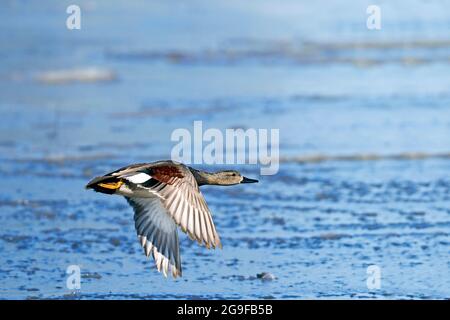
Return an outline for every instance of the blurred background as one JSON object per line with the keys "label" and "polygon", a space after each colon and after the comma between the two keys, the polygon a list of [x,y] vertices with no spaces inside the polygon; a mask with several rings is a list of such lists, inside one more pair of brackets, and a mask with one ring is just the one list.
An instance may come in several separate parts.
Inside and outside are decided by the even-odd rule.
{"label": "blurred background", "polygon": [[[0,171],[3,182],[0,187],[0,298],[100,298],[118,299],[141,298],[283,298],[290,299],[315,298],[449,298],[450,294],[450,177],[450,14],[447,1],[337,1],[188,1],[5,1],[0,2]],[[169,136],[175,128],[192,128],[193,120],[202,120],[205,128],[279,128],[281,164],[278,175],[260,177],[260,184],[222,189],[207,187],[203,190],[223,242],[224,250],[208,251],[181,235],[183,278],[177,280],[165,279],[156,272],[152,261],[146,259],[136,239],[132,213],[124,199],[84,191],[84,184],[92,177],[131,163],[168,159],[173,145]],[[81,290],[71,291],[66,286],[68,265],[79,265],[82,273]],[[66,29],[67,7],[73,3],[81,7],[81,30]],[[366,8],[373,3],[381,7],[381,30],[368,30]],[[368,290],[366,270],[370,264],[381,267],[381,289]],[[259,166],[235,166],[249,177],[258,177]],[[263,281],[255,276],[263,271],[273,274],[277,280]]]}

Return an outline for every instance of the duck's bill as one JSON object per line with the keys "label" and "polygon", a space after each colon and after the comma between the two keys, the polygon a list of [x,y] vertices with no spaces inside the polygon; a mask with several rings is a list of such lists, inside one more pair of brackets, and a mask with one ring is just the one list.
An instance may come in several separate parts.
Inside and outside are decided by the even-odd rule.
{"label": "duck's bill", "polygon": [[243,177],[243,181],[242,179],[241,183],[255,183],[259,182],[259,181],[255,179],[251,179],[246,177]]}

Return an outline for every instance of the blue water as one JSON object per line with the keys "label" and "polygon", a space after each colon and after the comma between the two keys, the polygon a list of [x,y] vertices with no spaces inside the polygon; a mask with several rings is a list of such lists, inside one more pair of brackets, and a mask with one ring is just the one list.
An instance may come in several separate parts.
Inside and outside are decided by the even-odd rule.
{"label": "blue water", "polygon": [[[82,29],[70,31],[65,28],[66,8],[72,1],[3,1],[0,5],[0,269],[0,299],[68,298],[72,299],[191,298],[324,299],[331,298],[442,299],[450,297],[450,36],[450,15],[445,1],[378,1],[382,11],[382,30],[372,32],[366,28],[366,8],[372,1],[275,1],[190,1],[189,5],[181,1],[77,1],[82,11]],[[202,120],[205,128],[280,128],[280,172],[273,176],[260,176],[258,165],[232,166],[250,177],[261,179],[259,184],[225,188],[205,187],[203,191],[223,242],[223,250],[207,251],[180,232],[183,278],[175,280],[163,278],[144,255],[136,239],[131,209],[122,198],[85,191],[84,186],[88,179],[131,163],[168,159],[174,143],[169,138],[175,128],[192,128],[194,120]],[[106,71],[112,79],[59,83],[44,81],[50,71],[87,69]],[[79,264],[82,274],[80,291],[66,289],[66,267]],[[372,264],[381,268],[381,289],[368,290],[366,268]],[[256,275],[268,271],[277,279],[263,282]]]}

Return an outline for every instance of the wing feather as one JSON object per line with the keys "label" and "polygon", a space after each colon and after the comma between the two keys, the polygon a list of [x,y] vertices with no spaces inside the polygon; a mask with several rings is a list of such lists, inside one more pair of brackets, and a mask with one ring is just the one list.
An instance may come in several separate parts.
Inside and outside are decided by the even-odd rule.
{"label": "wing feather", "polygon": [[[141,184],[134,184],[133,187],[148,190],[151,195],[156,194],[160,199],[167,212],[173,219],[178,226],[192,238],[205,245],[209,248],[221,247],[221,243],[214,224],[211,213],[193,175],[189,169],[183,165],[167,161],[148,164],[138,165],[128,168],[124,168],[112,174],[119,177],[128,176],[136,177],[138,173],[144,173],[152,178]],[[142,174],[138,177],[145,177]]]}
{"label": "wing feather", "polygon": [[177,230],[177,226],[174,221],[167,213],[166,209],[162,204],[160,199],[156,197],[150,198],[139,198],[125,197],[134,210],[135,226],[141,246],[142,246],[147,257],[152,253],[158,270],[168,277],[169,269],[174,277],[181,276],[181,261],[179,249],[179,243]]}

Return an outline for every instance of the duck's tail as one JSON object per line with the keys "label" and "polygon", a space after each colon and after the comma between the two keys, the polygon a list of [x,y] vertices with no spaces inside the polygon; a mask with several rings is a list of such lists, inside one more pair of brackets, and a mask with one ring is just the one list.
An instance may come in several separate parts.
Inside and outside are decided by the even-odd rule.
{"label": "duck's tail", "polygon": [[94,191],[103,193],[108,194],[114,194],[120,187],[124,182],[119,178],[110,175],[106,175],[104,176],[96,177],[89,182],[88,183],[85,187],[87,189],[93,189]]}

